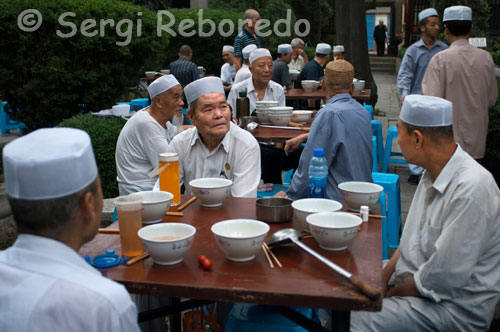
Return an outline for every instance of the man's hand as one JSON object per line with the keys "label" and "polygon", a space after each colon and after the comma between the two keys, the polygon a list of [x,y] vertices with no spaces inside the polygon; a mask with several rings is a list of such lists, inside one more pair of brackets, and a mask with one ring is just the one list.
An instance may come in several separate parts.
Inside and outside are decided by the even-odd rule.
{"label": "man's hand", "polygon": [[288,157],[288,153],[294,151],[300,147],[300,145],[306,141],[307,141],[308,135],[308,133],[304,134],[302,134],[291,139],[287,140],[284,149],[285,153]]}
{"label": "man's hand", "polygon": [[298,49],[297,51],[298,55],[299,55],[303,57],[305,63],[307,63],[309,59],[308,58],[307,54],[306,53],[303,49],[299,48]]}
{"label": "man's hand", "polygon": [[281,192],[276,193],[274,197],[286,197],[286,192],[284,191],[279,191]]}
{"label": "man's hand", "polygon": [[405,296],[422,297],[422,296],[418,291],[415,285],[414,280],[412,277],[411,279],[403,283],[396,286],[388,291],[385,295],[385,297],[400,296]]}

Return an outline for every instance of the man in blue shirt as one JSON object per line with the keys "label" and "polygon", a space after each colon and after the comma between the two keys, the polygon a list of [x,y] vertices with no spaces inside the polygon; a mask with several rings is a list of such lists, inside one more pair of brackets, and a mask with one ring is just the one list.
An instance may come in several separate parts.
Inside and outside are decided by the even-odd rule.
{"label": "man in blue shirt", "polygon": [[[422,37],[408,48],[405,54],[398,73],[397,84],[398,89],[402,97],[401,102],[402,104],[406,95],[413,94],[423,94],[422,87],[422,81],[428,65],[432,57],[439,52],[447,48],[446,44],[436,39],[441,30],[440,21],[437,11],[433,8],[428,8],[421,11],[418,15],[420,32],[422,32]],[[410,175],[408,182],[412,184],[417,184],[423,171],[421,167],[414,165],[408,164]]]}
{"label": "man in blue shirt", "polygon": [[328,63],[325,70],[325,75],[322,87],[328,100],[326,104],[317,114],[312,124],[307,142],[300,159],[299,166],[292,179],[292,183],[286,194],[293,199],[307,198],[308,194],[308,173],[309,163],[313,155],[313,148],[323,148],[329,169],[327,182],[326,197],[330,199],[341,200],[341,194],[337,184],[348,181],[363,181],[372,182],[372,154],[371,121],[369,113],[356,101],[351,97],[354,87],[352,83],[354,72],[353,66],[345,60],[336,60]]}
{"label": "man in blue shirt", "polygon": [[253,9],[249,9],[245,11],[244,16],[245,24],[241,33],[236,36],[234,42],[234,53],[236,69],[236,73],[241,67],[242,53],[242,49],[247,46],[251,44],[256,44],[257,48],[261,48],[261,41],[260,37],[256,34],[256,30],[260,17],[259,13]]}
{"label": "man in blue shirt", "polygon": [[190,83],[200,78],[199,75],[196,64],[191,61],[193,54],[192,48],[188,45],[182,45],[179,50],[179,59],[169,64],[169,68],[171,72],[179,82],[183,88]]}

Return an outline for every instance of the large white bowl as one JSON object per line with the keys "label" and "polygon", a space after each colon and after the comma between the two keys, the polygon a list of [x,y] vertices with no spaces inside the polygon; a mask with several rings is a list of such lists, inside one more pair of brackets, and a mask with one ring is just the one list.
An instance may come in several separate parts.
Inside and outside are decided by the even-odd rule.
{"label": "large white bowl", "polygon": [[302,80],[301,82],[302,86],[305,91],[313,91],[317,89],[319,85],[319,82],[314,80]]}
{"label": "large white bowl", "polygon": [[209,207],[217,207],[222,205],[225,197],[230,195],[231,187],[233,183],[231,180],[220,178],[200,178],[189,181],[189,185],[194,195],[199,199],[202,206]]}
{"label": "large white bowl", "polygon": [[346,249],[356,235],[358,228],[362,221],[360,217],[350,214],[342,212],[322,212],[309,215],[306,219],[313,236],[319,244],[321,248],[331,251],[338,251]]}
{"label": "large white bowl", "polygon": [[249,219],[232,219],[219,222],[213,225],[211,229],[215,237],[217,243],[224,253],[225,257],[230,260],[240,262],[248,261],[254,259],[257,251],[259,250],[270,228],[269,225],[261,221]]}
{"label": "large white bowl", "polygon": [[143,210],[142,214],[143,224],[150,224],[160,222],[162,221],[163,217],[169,208],[172,200],[173,196],[170,192],[160,191],[142,191],[134,193],[130,195],[132,196],[138,195],[143,197]]}
{"label": "large white bowl", "polygon": [[169,69],[163,69],[159,71],[161,72],[161,73],[165,75],[169,75],[171,73]]}
{"label": "large white bowl", "polygon": [[260,109],[265,108],[275,107],[279,105],[279,101],[255,101],[256,109]]}
{"label": "large white bowl", "polygon": [[257,108],[256,112],[257,116],[261,123],[262,124],[269,124],[271,123],[269,118],[267,110],[258,110]]}
{"label": "large white bowl", "polygon": [[312,113],[314,112],[307,110],[296,110],[292,112],[292,121],[296,123],[302,124],[306,124],[310,119],[312,117]]}
{"label": "large white bowl", "polygon": [[182,262],[185,252],[190,248],[193,241],[193,238],[196,232],[196,228],[190,225],[182,223],[176,223],[172,222],[146,226],[142,228],[138,231],[138,235],[155,263],[163,265],[172,265]]}
{"label": "large white bowl", "polygon": [[363,182],[351,181],[339,184],[338,187],[340,189],[344,202],[349,209],[353,211],[359,211],[361,205],[366,205],[371,208],[375,205],[379,198],[382,191],[383,191],[383,187],[379,185],[373,183],[367,182]]}
{"label": "large white bowl", "polygon": [[269,118],[272,124],[276,126],[287,126],[289,122],[290,122],[292,118],[292,114],[276,114],[270,113],[269,116]]}
{"label": "large white bowl", "polygon": [[292,114],[293,110],[293,107],[287,106],[279,106],[275,107],[270,107],[269,110],[270,113],[277,113],[288,114]]}
{"label": "large white bowl", "polygon": [[294,210],[294,214],[299,222],[303,230],[309,232],[309,225],[306,220],[307,216],[308,216],[314,213],[325,212],[333,212],[338,211],[342,208],[342,204],[334,200],[318,198],[306,198],[304,199],[300,199],[293,202],[292,206]]}

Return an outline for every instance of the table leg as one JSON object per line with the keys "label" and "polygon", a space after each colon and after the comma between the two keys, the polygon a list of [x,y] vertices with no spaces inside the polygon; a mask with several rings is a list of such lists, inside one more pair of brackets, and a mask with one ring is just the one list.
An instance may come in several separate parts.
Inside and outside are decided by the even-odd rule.
{"label": "table leg", "polygon": [[331,313],[331,319],[332,331],[335,332],[349,332],[350,330],[350,311],[338,311],[332,310]]}
{"label": "table leg", "polygon": [[[182,313],[179,309],[179,311],[173,312],[170,316],[170,325],[171,331],[182,331],[182,320],[181,315],[182,317]],[[172,301],[173,306],[179,306],[181,302],[180,298],[173,298]]]}
{"label": "table leg", "polygon": [[289,307],[285,307],[273,306],[272,308],[277,312],[284,316],[295,323],[308,330],[308,331],[319,332],[325,332],[330,331],[319,324],[311,320],[300,313],[296,311]]}

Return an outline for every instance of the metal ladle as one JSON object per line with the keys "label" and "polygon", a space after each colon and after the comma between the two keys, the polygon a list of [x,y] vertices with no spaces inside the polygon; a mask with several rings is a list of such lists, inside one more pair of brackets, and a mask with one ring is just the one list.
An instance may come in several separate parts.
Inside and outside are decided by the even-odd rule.
{"label": "metal ladle", "polygon": [[244,128],[248,131],[253,132],[256,128],[260,127],[265,128],[286,129],[293,130],[297,130],[308,131],[308,128],[297,127],[283,126],[278,126],[260,125],[255,122],[251,122],[247,124],[248,125]]}
{"label": "metal ladle", "polygon": [[344,269],[318,253],[300,241],[302,239],[300,232],[292,228],[287,228],[278,231],[273,234],[268,242],[269,247],[275,247],[292,242],[311,255],[345,278],[362,293],[373,300],[377,300],[381,297],[381,293],[377,289],[356,277]]}

